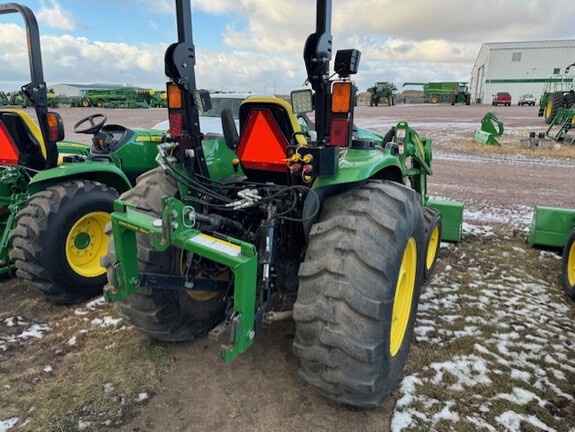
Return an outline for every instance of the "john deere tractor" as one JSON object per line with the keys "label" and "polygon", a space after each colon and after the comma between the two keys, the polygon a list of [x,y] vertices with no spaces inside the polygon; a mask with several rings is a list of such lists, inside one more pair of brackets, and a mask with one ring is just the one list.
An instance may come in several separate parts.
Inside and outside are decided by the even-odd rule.
{"label": "john deere tractor", "polygon": [[543,116],[546,124],[552,124],[557,115],[560,108],[572,109],[575,105],[575,91],[573,85],[573,75],[569,74],[570,68],[575,65],[574,63],[566,67],[564,74],[553,74],[546,82],[540,100],[538,116]]}
{"label": "john deere tractor", "polygon": [[[349,77],[357,72],[361,53],[353,48],[336,52],[332,76],[331,0],[317,0],[316,31],[307,38],[303,56],[311,89],[292,93],[291,104],[276,98],[248,98],[241,104],[238,132],[229,109],[221,115],[226,144],[201,137],[197,110],[210,107],[209,93],[196,89],[190,1],[176,0],[179,41],[168,48],[165,57],[170,131],[159,151],[159,167],[141,176],[134,188],[122,194],[114,205],[107,255],[102,260],[108,271],[105,298],[118,304],[123,317],[144,333],[164,341],[188,341],[209,333],[227,337],[220,354],[227,363],[246,351],[268,323],[293,317],[296,327],[294,350],[301,363],[300,375],[329,399],[355,406],[379,406],[398,380],[410,347],[422,281],[434,271],[440,240],[457,241],[461,234],[462,203],[429,200],[426,177],[432,173],[432,142],[419,136],[406,122],[400,122],[384,136],[354,127],[354,87]],[[314,110],[314,122],[305,114]]]}
{"label": "john deere tractor", "polygon": [[10,275],[14,273],[28,285],[42,290],[48,300],[58,303],[76,303],[100,293],[106,281],[105,270],[100,264],[100,258],[106,251],[107,238],[104,233],[104,227],[109,220],[113,202],[121,192],[128,190],[138,175],[156,166],[157,145],[161,140],[161,132],[130,129],[117,125],[105,125],[106,117],[101,114],[90,115],[73,126],[76,132],[92,134],[92,146],[64,141],[64,126],[58,113],[48,111],[49,98],[43,75],[38,27],[35,17],[29,8],[15,3],[0,4],[0,14],[21,13],[27,28],[31,81],[21,89],[36,112],[37,122],[24,110],[0,108],[0,221],[2,232],[0,247],[0,275]]}

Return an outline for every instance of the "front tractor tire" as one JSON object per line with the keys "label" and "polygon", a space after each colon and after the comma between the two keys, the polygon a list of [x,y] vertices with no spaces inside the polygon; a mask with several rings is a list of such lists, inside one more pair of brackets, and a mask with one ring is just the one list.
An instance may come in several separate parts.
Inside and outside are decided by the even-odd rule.
{"label": "front tractor tire", "polygon": [[425,224],[425,258],[423,280],[426,281],[433,275],[437,261],[441,241],[442,227],[442,217],[440,212],[430,207],[423,207],[423,213]]}
{"label": "front tractor tire", "polygon": [[119,196],[116,191],[94,181],[73,180],[50,187],[31,196],[26,205],[16,216],[16,226],[10,233],[11,250],[9,259],[15,264],[17,277],[26,281],[27,285],[41,290],[49,301],[59,304],[77,304],[100,294],[106,281],[106,273],[104,268],[100,266],[100,259],[106,252],[107,238],[104,233],[105,225],[109,222],[114,200]]}
{"label": "front tractor tire", "polygon": [[[223,319],[225,304],[220,293],[198,292],[170,290],[156,290],[144,287],[137,293],[118,302],[120,314],[140,331],[158,340],[169,342],[178,342],[189,341],[203,336]],[[159,167],[140,176],[135,187],[120,196],[123,201],[151,209],[150,214],[161,218],[162,210],[162,196],[178,196],[177,182]],[[149,242],[147,236],[137,234],[138,257],[138,267],[141,272],[181,275],[182,251],[170,246],[166,251],[160,252],[154,249]],[[116,259],[110,223],[106,228],[109,238],[107,255],[102,258],[102,264],[106,267],[108,280],[111,284],[115,279],[115,267]]]}
{"label": "front tractor tire", "polygon": [[562,280],[565,293],[568,297],[575,301],[575,228],[570,231],[564,249],[562,261]]}
{"label": "front tractor tire", "polygon": [[340,403],[360,407],[380,406],[395,386],[405,364],[413,333],[423,274],[424,258],[424,222],[418,193],[396,182],[370,182],[327,199],[324,204],[320,221],[313,226],[305,259],[299,270],[300,283],[293,316],[296,324],[294,351],[301,361],[299,373],[309,383],[317,387],[321,394]]}

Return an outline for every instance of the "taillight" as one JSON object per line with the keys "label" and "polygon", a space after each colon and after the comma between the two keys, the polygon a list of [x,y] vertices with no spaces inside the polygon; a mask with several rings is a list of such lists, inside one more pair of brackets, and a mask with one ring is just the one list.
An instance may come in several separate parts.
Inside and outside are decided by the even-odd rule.
{"label": "taillight", "polygon": [[168,109],[183,109],[182,92],[175,83],[167,82],[167,87]]}
{"label": "taillight", "polygon": [[331,109],[333,113],[346,113],[350,112],[351,108],[351,104],[352,86],[351,82],[334,82],[332,89],[332,107]]}
{"label": "taillight", "polygon": [[181,136],[183,133],[183,112],[170,112],[169,115],[169,130],[170,136],[175,137]]}
{"label": "taillight", "polygon": [[46,121],[48,128],[48,140],[56,142],[60,140],[60,134],[61,118],[54,113],[49,112],[46,116]]}
{"label": "taillight", "polygon": [[349,145],[349,132],[350,132],[348,119],[341,119],[333,118],[330,123],[330,144],[335,146],[346,147]]}
{"label": "taillight", "polygon": [[181,89],[174,83],[168,81],[167,86],[168,112],[169,126],[169,134],[173,137],[178,137],[182,135],[184,126],[183,103],[183,98]]}

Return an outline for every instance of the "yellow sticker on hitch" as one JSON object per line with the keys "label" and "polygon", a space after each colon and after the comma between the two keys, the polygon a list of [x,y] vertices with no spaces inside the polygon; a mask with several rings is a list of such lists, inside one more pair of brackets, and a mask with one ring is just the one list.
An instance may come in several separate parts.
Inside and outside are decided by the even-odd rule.
{"label": "yellow sticker on hitch", "polygon": [[219,239],[215,237],[204,234],[200,234],[190,240],[194,243],[207,247],[215,251],[223,253],[230,256],[236,257],[241,254],[241,247],[232,243]]}
{"label": "yellow sticker on hitch", "polygon": [[136,232],[143,234],[149,234],[151,231],[145,229],[136,225],[122,221],[123,220],[118,220],[118,224],[121,226]]}

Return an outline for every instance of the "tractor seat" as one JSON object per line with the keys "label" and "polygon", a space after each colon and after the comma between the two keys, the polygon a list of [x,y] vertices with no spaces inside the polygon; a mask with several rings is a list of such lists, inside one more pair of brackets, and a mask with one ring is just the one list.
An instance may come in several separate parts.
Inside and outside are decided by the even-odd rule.
{"label": "tractor seat", "polygon": [[[0,122],[4,127],[17,149],[18,153],[18,164],[36,170],[41,170],[45,168],[46,160],[46,148],[39,128],[28,114],[22,111],[14,110],[2,110],[0,113]],[[0,143],[1,150],[10,143]]]}
{"label": "tractor seat", "polygon": [[239,141],[236,151],[245,173],[249,179],[260,181],[278,181],[282,183],[287,181],[288,168],[286,162],[287,146],[298,144],[302,145],[306,143],[305,139],[302,135],[300,126],[290,104],[282,99],[274,98],[250,98],[243,101],[239,111],[240,135]]}

